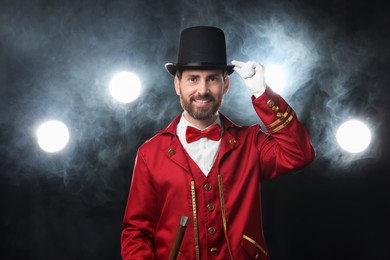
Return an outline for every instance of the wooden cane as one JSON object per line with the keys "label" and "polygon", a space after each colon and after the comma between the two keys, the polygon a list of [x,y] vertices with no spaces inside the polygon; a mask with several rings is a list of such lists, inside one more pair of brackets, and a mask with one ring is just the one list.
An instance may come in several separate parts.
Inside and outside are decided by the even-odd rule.
{"label": "wooden cane", "polygon": [[181,216],[181,217],[178,229],[169,255],[169,260],[174,260],[177,258],[182,241],[188,224],[189,218],[186,216]]}

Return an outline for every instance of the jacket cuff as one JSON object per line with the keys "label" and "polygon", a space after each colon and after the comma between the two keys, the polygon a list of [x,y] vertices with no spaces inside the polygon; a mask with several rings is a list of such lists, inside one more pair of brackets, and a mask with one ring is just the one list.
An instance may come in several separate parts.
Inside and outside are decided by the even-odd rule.
{"label": "jacket cuff", "polygon": [[285,127],[296,117],[295,112],[281,96],[274,92],[267,86],[265,91],[262,95],[256,98],[252,95],[252,103],[254,107],[256,112],[265,126],[267,132],[271,134],[279,131]]}

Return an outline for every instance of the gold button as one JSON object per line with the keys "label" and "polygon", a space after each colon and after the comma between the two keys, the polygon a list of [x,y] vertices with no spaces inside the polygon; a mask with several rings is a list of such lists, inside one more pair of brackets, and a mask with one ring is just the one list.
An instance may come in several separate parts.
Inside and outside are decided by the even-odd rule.
{"label": "gold button", "polygon": [[216,232],[215,228],[212,227],[208,228],[209,235],[210,234],[215,234]]}
{"label": "gold button", "polygon": [[283,117],[283,113],[279,112],[275,115],[279,118]]}
{"label": "gold button", "polygon": [[277,106],[273,106],[272,109],[274,112],[278,112],[279,111],[279,107]]}
{"label": "gold button", "polygon": [[207,207],[207,208],[210,212],[214,210],[215,208],[216,207],[212,204],[208,204]]}
{"label": "gold button", "polygon": [[229,140],[229,142],[231,145],[235,145],[237,143],[236,139],[233,139],[233,138]]}
{"label": "gold button", "polygon": [[210,250],[211,253],[217,253],[218,251],[218,249],[214,247],[213,246]]}
{"label": "gold button", "polygon": [[174,149],[169,149],[168,153],[170,154],[168,155],[172,155],[171,156],[175,154],[176,153]]}
{"label": "gold button", "polygon": [[269,106],[270,108],[274,106],[275,102],[271,99],[267,101],[268,108]]}
{"label": "gold button", "polygon": [[211,186],[210,184],[205,184],[204,187],[205,190],[210,191],[212,187]]}

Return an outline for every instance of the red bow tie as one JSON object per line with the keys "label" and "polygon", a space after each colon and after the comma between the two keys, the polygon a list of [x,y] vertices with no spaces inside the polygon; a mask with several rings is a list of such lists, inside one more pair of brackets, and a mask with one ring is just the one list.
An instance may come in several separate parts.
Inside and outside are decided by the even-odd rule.
{"label": "red bow tie", "polygon": [[186,133],[186,137],[187,143],[191,143],[198,140],[202,137],[205,137],[211,140],[217,141],[220,139],[221,131],[220,125],[216,124],[205,130],[199,130],[193,127],[189,126],[187,126]]}

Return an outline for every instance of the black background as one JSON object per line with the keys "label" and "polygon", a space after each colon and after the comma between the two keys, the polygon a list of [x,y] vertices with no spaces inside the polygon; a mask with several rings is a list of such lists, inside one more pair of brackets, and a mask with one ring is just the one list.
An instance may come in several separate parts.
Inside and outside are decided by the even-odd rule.
{"label": "black background", "polygon": [[[285,0],[273,1],[152,1],[98,0],[94,1],[0,0],[0,259],[120,259],[120,242],[121,223],[128,192],[135,155],[138,146],[171,121],[181,110],[170,76],[164,69],[165,62],[175,62],[180,30],[193,25],[211,25],[221,27],[226,33],[229,60],[255,60],[264,64],[283,64],[287,72],[288,83],[282,95],[294,107],[300,119],[307,127],[317,152],[317,160],[303,170],[263,184],[263,211],[266,236],[272,259],[390,259],[389,146],[389,61],[390,41],[388,8],[383,1],[289,1]],[[351,118],[357,118],[367,123],[373,134],[372,143],[365,152],[353,155],[341,150],[334,140],[338,125]],[[226,97],[222,112],[239,124],[258,123],[250,102],[250,95],[237,75],[232,74],[230,91]],[[47,119],[59,119],[68,125],[72,137],[65,150],[54,154],[45,153],[37,146],[35,132],[38,125]],[[132,71],[140,77],[143,87],[140,98],[127,105],[116,103],[110,96],[107,89],[111,77],[120,70]]]}

